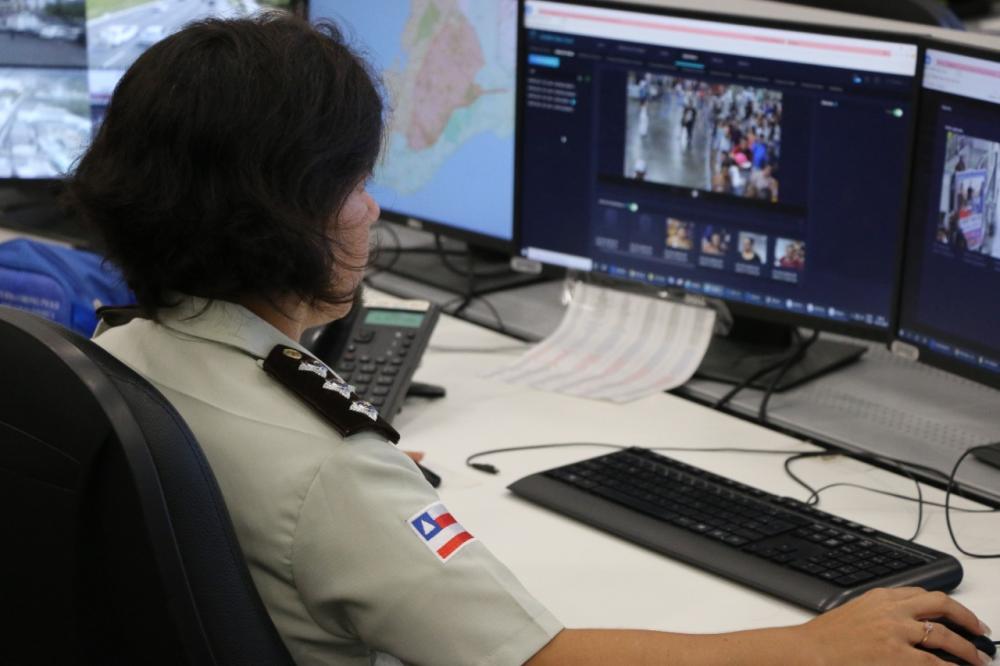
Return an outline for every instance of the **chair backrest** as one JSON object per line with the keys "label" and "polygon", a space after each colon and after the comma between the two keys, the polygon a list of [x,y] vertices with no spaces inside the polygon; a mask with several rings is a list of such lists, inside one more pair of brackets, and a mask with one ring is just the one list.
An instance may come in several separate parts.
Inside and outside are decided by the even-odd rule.
{"label": "chair backrest", "polygon": [[252,582],[216,481],[198,444],[178,413],[148,382],[93,343],[53,323],[21,311],[0,307],[0,527],[3,537],[0,552],[0,664],[188,664],[285,666],[293,663]]}
{"label": "chair backrest", "polygon": [[960,30],[964,30],[964,26],[959,18],[939,0],[778,0],[783,2],[877,17],[911,22]]}

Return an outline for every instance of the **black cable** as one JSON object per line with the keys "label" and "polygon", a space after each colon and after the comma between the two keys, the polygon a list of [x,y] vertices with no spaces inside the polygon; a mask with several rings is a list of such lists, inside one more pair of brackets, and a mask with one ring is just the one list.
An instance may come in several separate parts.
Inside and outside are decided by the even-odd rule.
{"label": "black cable", "polygon": [[492,474],[498,474],[500,470],[493,465],[488,463],[475,463],[474,460],[482,456],[520,451],[582,446],[594,446],[619,450],[630,448],[622,445],[605,444],[599,443],[555,443],[549,444],[528,445],[513,447],[506,447],[475,452],[467,457],[465,463],[467,466],[482,472]]}
{"label": "black cable", "polygon": [[946,525],[952,542],[959,551],[967,556],[979,559],[995,559],[1000,558],[1000,553],[986,554],[977,554],[966,550],[959,544],[954,532],[950,515],[950,500],[956,477],[959,468],[961,464],[969,455],[975,451],[989,448],[993,444],[986,444],[969,448],[960,456],[953,466],[948,482],[945,498],[945,513]]}
{"label": "black cable", "polygon": [[913,536],[907,540],[914,541],[919,535],[923,521],[923,505],[943,507],[949,536],[956,549],[970,557],[982,559],[1000,558],[1000,554],[978,554],[965,550],[958,542],[951,523],[950,514],[952,510],[962,513],[998,513],[1000,509],[981,509],[951,508],[950,501],[955,477],[962,462],[974,451],[994,446],[989,444],[972,447],[964,452],[956,462],[949,477],[944,504],[924,499],[921,484],[906,467],[911,466],[917,468],[924,466],[911,464],[889,457],[875,454],[849,455],[872,465],[873,460],[890,463],[915,482],[919,494],[916,498],[848,482],[838,482],[815,489],[792,471],[791,464],[797,460],[814,457],[846,455],[837,451],[790,451],[782,449],[752,449],[733,447],[635,447],[602,443],[574,442],[566,443],[541,444],[499,448],[475,452],[466,458],[465,465],[485,473],[498,474],[500,469],[489,463],[475,463],[476,459],[483,456],[522,451],[584,446],[592,446],[621,450],[629,448],[642,448],[655,451],[677,451],[710,453],[719,452],[735,452],[757,454],[790,454],[783,463],[786,474],[810,493],[805,503],[812,506],[818,505],[821,492],[841,486],[859,489],[917,503],[918,507],[917,526]]}
{"label": "black cable", "polygon": [[[713,409],[721,409],[731,401],[731,399],[758,379],[776,370],[784,365],[789,359],[795,355],[797,349],[788,354],[784,355],[775,361],[759,369],[747,377],[737,384],[713,404]],[[795,330],[794,335],[799,337],[799,333]]]}
{"label": "black cable", "polygon": [[[466,308],[474,301],[479,301],[490,311],[496,323],[496,330],[507,335],[508,332],[503,320],[497,309],[486,297],[477,295],[473,293],[460,296],[453,299],[442,304],[441,309],[448,314],[454,316],[459,317]],[[448,308],[461,300],[461,305],[448,312]]]}
{"label": "black cable", "polygon": [[811,486],[795,474],[791,469],[791,464],[797,460],[802,459],[827,455],[840,455],[834,452],[818,451],[796,453],[789,457],[783,462],[783,466],[786,473],[791,479],[804,488],[811,494],[815,494],[816,489]]}
{"label": "black cable", "polygon": [[487,278],[504,276],[513,273],[509,266],[505,266],[501,269],[477,272],[472,267],[472,257],[471,250],[466,250],[464,254],[469,260],[470,268],[466,270],[453,265],[448,258],[449,253],[444,248],[439,234],[434,234],[435,247],[440,257],[443,266],[451,272],[459,276],[467,278]]}
{"label": "black cable", "polygon": [[[826,491],[839,487],[847,487],[866,491],[914,503],[918,503],[922,502],[925,506],[931,506],[939,508],[945,508],[945,503],[910,496],[850,482],[834,482],[821,487],[815,490],[816,496]],[[962,513],[999,513],[1000,509],[976,509],[953,507],[950,510]],[[811,501],[814,497],[810,496],[806,503],[815,504]]]}
{"label": "black cable", "polygon": [[498,474],[500,470],[490,463],[473,463],[474,459],[487,455],[499,454],[522,451],[585,446],[590,446],[623,450],[629,448],[641,448],[656,451],[695,452],[718,453],[722,452],[737,453],[750,453],[786,455],[797,452],[784,449],[755,449],[732,447],[715,447],[711,448],[691,447],[634,447],[603,443],[576,442],[568,443],[552,443],[500,448],[476,452],[466,457],[466,465],[480,471],[492,474]]}
{"label": "black cable", "polygon": [[392,237],[394,244],[392,248],[393,254],[386,265],[380,265],[376,262],[380,257],[382,252],[381,235],[379,235],[379,243],[376,249],[376,253],[371,262],[371,268],[366,273],[364,277],[365,281],[382,272],[390,271],[398,261],[402,253],[401,240],[397,232],[389,226],[380,223],[379,230],[383,230]]}
{"label": "black cable", "polygon": [[[872,464],[873,460],[882,461],[888,463],[901,472],[915,484],[918,497],[918,511],[916,528],[913,535],[906,540],[913,541],[919,537],[923,523],[924,507],[923,490],[919,481],[906,467],[901,461],[875,454],[852,455],[865,463]],[[823,488],[818,490],[810,486],[791,471],[791,463],[798,459],[811,456],[792,456],[784,462],[785,472],[800,485],[809,490],[810,494],[805,503],[816,507],[819,503],[819,496]],[[835,455],[841,455],[838,451]]]}
{"label": "black cable", "polygon": [[797,349],[794,353],[781,367],[769,384],[761,401],[758,412],[758,422],[762,425],[767,424],[767,408],[770,400],[774,392],[788,371],[803,359],[808,350],[817,340],[819,336],[819,330],[815,329],[810,337],[804,341],[800,341]]}

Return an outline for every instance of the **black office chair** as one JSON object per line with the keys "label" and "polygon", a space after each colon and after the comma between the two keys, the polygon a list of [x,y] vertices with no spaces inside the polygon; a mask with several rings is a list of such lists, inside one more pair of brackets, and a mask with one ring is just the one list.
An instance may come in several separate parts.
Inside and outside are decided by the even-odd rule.
{"label": "black office chair", "polygon": [[197,442],[176,411],[149,383],[93,343],[53,323],[21,311],[0,307],[0,586],[0,664],[181,664],[233,666],[293,664],[252,582],[217,484]]}
{"label": "black office chair", "polygon": [[959,18],[946,6],[937,0],[778,0],[786,3],[804,5],[822,9],[833,10],[882,18],[899,20],[960,30],[964,30],[964,26]]}

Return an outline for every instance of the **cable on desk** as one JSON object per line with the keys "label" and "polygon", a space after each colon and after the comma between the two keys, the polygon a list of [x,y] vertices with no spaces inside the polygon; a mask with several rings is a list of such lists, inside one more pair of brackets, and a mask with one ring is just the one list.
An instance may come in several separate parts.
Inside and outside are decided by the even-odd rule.
{"label": "cable on desk", "polygon": [[[471,294],[460,296],[444,303],[441,307],[442,311],[453,316],[459,317],[464,310],[474,301],[478,301],[485,305],[490,311],[496,323],[498,332],[508,334],[508,332],[503,320],[495,306],[485,297]],[[458,302],[462,302],[458,307],[449,312],[448,308]]]}
{"label": "cable on desk", "polygon": [[393,226],[380,221],[375,228],[386,233],[393,238],[393,245],[388,249],[392,251],[392,255],[388,262],[382,264],[378,263],[383,247],[379,244],[376,249],[371,265],[372,270],[368,271],[365,276],[365,280],[384,272],[391,272],[403,254],[424,254],[464,256],[468,253],[464,250],[449,250],[436,247],[419,246],[415,247],[405,247]]}
{"label": "cable on desk", "polygon": [[[953,510],[962,513],[998,513],[1000,509],[971,509],[950,507],[950,501],[955,477],[961,464],[971,452],[992,446],[988,444],[973,447],[965,451],[956,462],[949,476],[944,504],[924,499],[921,484],[906,467],[923,467],[890,457],[873,454],[849,454],[861,461],[872,465],[874,460],[891,464],[915,482],[918,494],[916,498],[848,482],[838,482],[815,489],[792,471],[791,464],[797,460],[814,457],[848,455],[837,451],[820,450],[798,451],[783,449],[753,449],[733,447],[634,447],[657,451],[677,451],[710,453],[733,452],[757,454],[778,454],[788,456],[783,463],[786,474],[810,493],[805,503],[814,506],[819,504],[820,494],[832,488],[841,486],[859,489],[917,503],[918,507],[917,528],[908,541],[915,541],[922,529],[924,505],[943,507],[949,535],[954,546],[962,553],[970,557],[984,559],[1000,558],[1000,554],[978,554],[967,551],[958,542],[951,523],[950,514]],[[482,456],[522,451],[587,446],[620,450],[633,447],[606,443],[572,442],[528,445],[493,449],[476,452],[466,458],[465,465],[484,473],[498,474],[500,470],[490,463],[478,463],[474,461]]]}
{"label": "cable on desk", "polygon": [[984,554],[974,553],[966,550],[959,544],[954,532],[951,521],[950,510],[950,500],[957,473],[962,463],[969,455],[975,451],[985,449],[992,446],[992,444],[985,444],[972,447],[966,450],[958,459],[953,466],[948,482],[945,498],[945,518],[948,531],[952,541],[955,546],[959,551],[967,556],[979,559],[996,559],[1000,558],[1000,553]]}
{"label": "cable on desk", "polygon": [[[870,464],[874,461],[879,461],[890,464],[894,468],[902,473],[914,482],[917,491],[918,501],[918,508],[917,523],[913,535],[906,540],[913,542],[917,539],[921,531],[923,523],[924,505],[923,490],[919,481],[901,461],[875,454],[853,454],[852,457],[856,457],[862,461]],[[805,456],[801,455],[791,457],[785,461],[784,467],[787,474],[800,485],[809,490],[810,494],[804,503],[814,506],[818,506],[821,492],[827,488],[814,489],[791,471],[791,463],[798,459],[813,456]],[[883,494],[892,494],[885,491],[870,489]],[[833,455],[842,455],[838,452]],[[838,485],[849,485],[845,483]]]}
{"label": "cable on desk", "polygon": [[[721,409],[725,406],[739,393],[749,386],[758,379],[782,367],[792,358],[797,354],[799,348],[795,348],[792,352],[761,368],[737,384],[711,406],[715,409]],[[801,338],[799,332],[795,329],[794,334],[798,342]]]}
{"label": "cable on desk", "polygon": [[[571,442],[569,443],[556,443],[529,445],[500,448],[475,452],[466,458],[465,464],[470,467],[479,471],[491,474],[498,474],[500,470],[492,464],[486,463],[475,463],[474,460],[483,456],[521,451],[587,446],[607,448],[618,450],[630,448],[641,448],[656,451],[723,453],[781,454],[785,455],[799,453],[794,450],[790,451],[786,449],[756,449],[732,447],[714,447],[710,448],[692,447],[634,447],[613,444],[585,442]],[[811,452],[820,455],[825,455],[826,452]]]}
{"label": "cable on desk", "polygon": [[[821,487],[815,490],[816,495],[838,487],[845,487],[862,490],[914,503],[923,502],[925,506],[931,506],[939,508],[945,508],[945,503],[914,497],[850,482],[834,482]],[[972,514],[981,513],[999,513],[1000,509],[980,509],[952,507],[951,510],[961,513],[968,513]]]}
{"label": "cable on desk", "polygon": [[401,241],[397,232],[389,226],[379,222],[378,228],[389,234],[393,239],[394,244],[392,249],[394,253],[387,263],[387,265],[378,265],[376,262],[381,254],[382,246],[380,240],[382,236],[378,236],[379,240],[371,261],[372,270],[367,271],[363,279],[366,283],[372,277],[382,272],[390,271],[398,261],[402,252]]}
{"label": "cable on desk", "polygon": [[442,243],[440,234],[434,234],[435,247],[439,256],[443,266],[451,272],[459,276],[471,279],[497,277],[513,273],[509,266],[505,266],[501,269],[486,271],[476,272],[472,266],[472,255],[470,250],[466,250],[463,254],[468,258],[469,267],[467,270],[453,265],[450,261],[448,257],[450,253],[445,250]]}
{"label": "cable on desk", "polygon": [[945,518],[949,536],[956,549],[969,557],[987,559],[1000,558],[1000,553],[992,554],[978,554],[967,551],[959,544],[951,523],[951,511],[970,514],[981,513],[999,513],[999,508],[975,509],[951,507],[950,502],[958,468],[968,455],[977,450],[992,446],[988,444],[972,447],[967,450],[959,457],[947,479],[944,504],[924,499],[921,484],[910,472],[908,468],[921,468],[930,470],[931,468],[886,456],[875,454],[861,454],[851,453],[850,456],[869,464],[877,462],[888,463],[902,472],[916,484],[918,494],[916,498],[858,484],[839,482],[830,484],[815,490],[791,471],[790,464],[797,459],[810,456],[793,456],[785,461],[785,470],[791,478],[804,487],[810,490],[811,494],[806,500],[807,504],[818,505],[820,493],[835,487],[851,487],[911,502],[917,503],[918,507],[917,527],[913,536],[907,540],[914,541],[919,535],[922,526],[924,505],[945,508]]}
{"label": "cable on desk", "polygon": [[758,422],[762,425],[767,424],[767,408],[770,400],[775,390],[789,370],[797,363],[801,361],[810,347],[816,342],[819,336],[819,330],[815,329],[809,338],[800,342],[796,350],[792,355],[781,367],[772,379],[761,401],[758,412]]}

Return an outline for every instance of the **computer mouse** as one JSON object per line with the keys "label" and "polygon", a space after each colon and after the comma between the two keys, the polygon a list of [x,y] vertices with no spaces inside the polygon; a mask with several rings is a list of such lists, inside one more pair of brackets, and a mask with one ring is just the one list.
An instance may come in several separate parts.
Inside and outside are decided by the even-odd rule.
{"label": "computer mouse", "polygon": [[[992,658],[996,656],[996,646],[991,639],[985,636],[972,633],[960,626],[953,623],[949,620],[944,618],[931,619],[931,621],[942,625],[972,643],[976,649]],[[944,650],[938,649],[927,649],[927,651],[944,661],[949,663],[966,664],[964,660]],[[978,663],[970,666],[980,666]]]}

